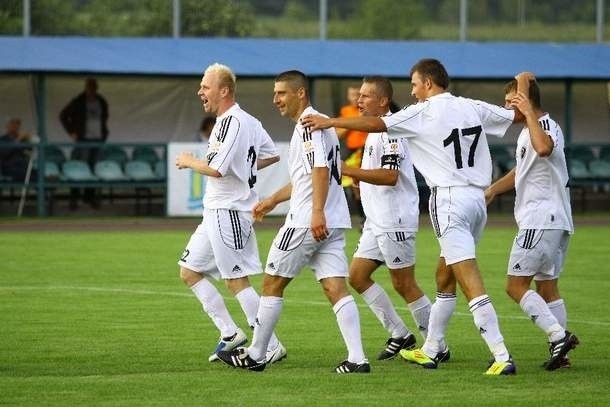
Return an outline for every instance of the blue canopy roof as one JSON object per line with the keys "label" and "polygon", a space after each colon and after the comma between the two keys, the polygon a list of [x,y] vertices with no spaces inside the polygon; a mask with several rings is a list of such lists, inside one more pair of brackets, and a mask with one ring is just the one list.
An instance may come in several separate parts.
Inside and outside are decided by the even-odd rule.
{"label": "blue canopy roof", "polygon": [[430,57],[442,60],[453,79],[502,79],[511,77],[517,72],[525,70],[533,71],[540,79],[610,80],[610,44],[559,44],[549,43],[384,41],[244,39],[209,38],[102,38],[80,37],[0,37],[0,72],[34,72],[154,75],[183,76],[200,75],[205,67],[214,62],[226,63],[241,77],[269,77],[288,69],[299,69],[311,77],[360,77],[368,75],[382,75],[392,78],[405,77],[413,64],[421,58]]}

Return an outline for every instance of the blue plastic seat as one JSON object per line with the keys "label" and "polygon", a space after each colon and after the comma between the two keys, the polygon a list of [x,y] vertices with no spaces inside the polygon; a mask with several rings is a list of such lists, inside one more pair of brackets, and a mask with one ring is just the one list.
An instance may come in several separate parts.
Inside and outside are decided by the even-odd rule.
{"label": "blue plastic seat", "polygon": [[83,161],[77,160],[68,160],[63,164],[62,171],[64,178],[69,181],[96,181],[99,179],[92,173],[88,164]]}
{"label": "blue plastic seat", "polygon": [[589,165],[590,171],[591,176],[597,178],[606,178],[610,179],[610,161],[603,160],[599,159],[601,160],[596,160],[592,161]]}
{"label": "blue plastic seat", "polygon": [[148,163],[152,168],[155,164],[159,159],[155,150],[155,149],[149,146],[137,146],[133,148],[132,157],[132,161],[143,161]]}
{"label": "blue plastic seat", "polygon": [[61,178],[61,172],[60,172],[58,164],[52,161],[46,161],[45,164],[44,175],[46,179],[51,180],[57,180]]}
{"label": "blue plastic seat", "polygon": [[157,178],[151,167],[147,162],[143,161],[136,160],[127,162],[125,166],[125,172],[128,177],[133,180],[138,181],[149,181],[156,180]]}
{"label": "blue plastic seat", "polygon": [[569,172],[571,177],[576,179],[579,178],[589,178],[591,175],[586,165],[583,161],[576,159],[572,159],[568,161],[568,166]]}
{"label": "blue plastic seat", "polygon": [[63,151],[60,147],[52,145],[45,146],[45,161],[54,163],[60,166],[66,161],[66,157]]}
{"label": "blue plastic seat", "polygon": [[99,161],[106,160],[114,161],[122,166],[128,161],[128,155],[122,147],[114,145],[108,145],[103,147],[100,151],[99,156]]}
{"label": "blue plastic seat", "polygon": [[98,161],[95,165],[94,172],[96,176],[100,179],[104,181],[125,181],[128,179],[123,172],[120,166],[117,162],[109,160]]}
{"label": "blue plastic seat", "polygon": [[166,161],[162,160],[156,162],[154,168],[154,172],[157,178],[160,179],[165,179],[167,174]]}

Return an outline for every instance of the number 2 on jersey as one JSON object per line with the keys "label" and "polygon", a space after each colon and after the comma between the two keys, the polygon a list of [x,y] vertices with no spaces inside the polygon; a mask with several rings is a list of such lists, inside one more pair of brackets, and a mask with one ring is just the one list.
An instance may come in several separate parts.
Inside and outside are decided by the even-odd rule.
{"label": "number 2 on jersey", "polygon": [[254,146],[250,146],[248,153],[247,161],[250,162],[250,176],[248,180],[249,187],[252,188],[255,184],[257,180],[257,176],[254,173],[254,166],[256,165],[256,161],[257,155]]}
{"label": "number 2 on jersey", "polygon": [[444,147],[446,147],[453,143],[453,145],[456,167],[459,169],[463,168],[463,165],[461,153],[460,135],[464,137],[471,136],[475,136],[470,146],[468,157],[468,167],[474,167],[474,157],[479,138],[482,132],[482,128],[479,124],[478,126],[462,129],[455,128],[447,138],[443,140]]}

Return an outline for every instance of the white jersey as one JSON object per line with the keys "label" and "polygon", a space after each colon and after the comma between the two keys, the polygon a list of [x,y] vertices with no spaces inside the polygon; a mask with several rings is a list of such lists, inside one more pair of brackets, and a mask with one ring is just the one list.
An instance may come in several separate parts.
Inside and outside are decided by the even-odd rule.
{"label": "white jersey", "polygon": [[366,222],[370,223],[371,228],[376,232],[408,231],[412,232],[417,231],[419,212],[419,196],[412,162],[407,147],[406,139],[389,138],[386,132],[381,133],[369,133],[364,147],[361,166],[362,169],[377,169],[381,168],[399,171],[398,180],[395,186],[376,185],[360,181],[361,202],[366,216]]}
{"label": "white jersey", "polygon": [[559,229],[573,232],[573,223],[571,214],[570,193],[567,185],[569,180],[564,150],[564,140],[561,127],[546,113],[538,119],[542,128],[551,139],[554,145],[551,155],[547,157],[539,157],[531,144],[529,129],[525,126],[518,137],[516,153],[515,188],[516,195],[515,202],[515,216],[519,229]]}
{"label": "white jersey", "polygon": [[484,102],[461,97],[457,97],[447,92],[430,97],[426,101],[405,107],[403,110],[381,119],[385,122],[389,137],[407,137],[409,149],[414,165],[422,173],[429,187],[474,186],[485,188],[491,184],[492,164],[487,139],[489,135],[503,137],[514,118],[514,111]]}
{"label": "white jersey", "polygon": [[257,159],[263,159],[278,156],[279,153],[260,121],[241,109],[237,103],[218,117],[212,131],[208,144],[206,158],[210,167],[218,171],[223,176],[219,177],[208,177],[203,202],[204,209],[225,209],[250,212],[258,200],[257,194],[253,188],[257,177]]}
{"label": "white jersey", "polygon": [[317,167],[325,167],[329,169],[329,188],[324,210],[327,228],[351,228],[351,221],[344,192],[340,181],[341,177],[340,168],[341,163],[339,142],[334,129],[317,130],[312,132],[300,124],[301,117],[311,114],[320,114],[309,105],[303,112],[294,129],[290,144],[289,154],[290,176],[292,187],[290,206],[285,225],[290,227],[301,228],[311,228],[311,223],[313,190],[312,185],[312,168]]}

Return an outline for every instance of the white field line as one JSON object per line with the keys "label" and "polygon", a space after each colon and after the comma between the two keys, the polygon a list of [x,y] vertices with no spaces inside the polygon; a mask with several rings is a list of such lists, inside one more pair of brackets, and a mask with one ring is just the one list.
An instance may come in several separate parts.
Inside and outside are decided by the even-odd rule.
{"label": "white field line", "polygon": [[[145,290],[117,288],[95,287],[71,286],[0,286],[0,291],[44,291],[48,290],[71,291],[84,291],[114,293],[120,293],[140,295],[162,296],[183,297],[193,297],[193,294],[189,292],[169,292]],[[325,301],[311,301],[293,300],[288,297],[287,302],[295,304],[322,306],[328,307],[329,303]],[[610,326],[610,322],[605,321],[583,320],[576,320],[570,319],[569,322],[573,323],[598,326]],[[499,319],[528,320],[529,318],[525,316],[512,316],[502,315]],[[471,313],[458,312],[456,311],[453,315],[468,317],[472,317]],[[396,306],[396,308],[402,311],[408,311],[407,307]],[[234,301],[235,297],[223,297],[225,300]],[[365,305],[359,305],[360,308],[369,308]]]}

